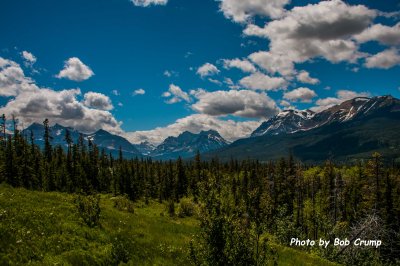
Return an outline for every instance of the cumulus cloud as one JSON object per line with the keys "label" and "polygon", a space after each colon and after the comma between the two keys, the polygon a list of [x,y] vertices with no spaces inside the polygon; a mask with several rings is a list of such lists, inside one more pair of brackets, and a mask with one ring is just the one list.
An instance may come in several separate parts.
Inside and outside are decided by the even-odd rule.
{"label": "cumulus cloud", "polygon": [[294,70],[292,63],[301,63],[317,57],[322,57],[333,63],[345,61],[350,62],[355,62],[366,55],[358,51],[359,47],[356,42],[351,39],[352,36],[360,33],[366,29],[377,15],[377,11],[369,9],[362,5],[357,5],[351,6],[340,0],[332,0],[330,1],[322,1],[316,4],[311,4],[304,6],[295,7],[286,13],[282,18],[269,22],[262,28],[255,25],[249,25],[244,31],[244,35],[253,35],[270,39],[269,51],[262,54],[254,54],[252,60],[262,67],[271,72],[278,72],[284,75],[293,74]]}
{"label": "cumulus cloud", "polygon": [[163,93],[162,96],[162,97],[166,98],[170,98],[165,102],[169,104],[173,104],[179,102],[180,102],[183,100],[187,102],[191,102],[191,99],[189,95],[180,88],[180,87],[173,84],[172,83],[169,87],[169,90]]}
{"label": "cumulus cloud", "polygon": [[121,93],[117,90],[112,90],[112,94],[116,96],[119,96],[120,94]]}
{"label": "cumulus cloud", "polygon": [[256,68],[255,67],[252,63],[247,60],[243,60],[236,58],[234,59],[224,59],[223,62],[224,68],[228,69],[235,68],[239,69],[244,72],[251,73],[256,72]]}
{"label": "cumulus cloud", "polygon": [[398,23],[392,27],[380,24],[376,24],[368,28],[359,34],[354,36],[355,40],[356,40],[360,43],[363,43],[371,41],[377,41],[382,44],[387,45],[400,45],[400,23]]}
{"label": "cumulus cloud", "polygon": [[37,89],[37,87],[32,79],[26,77],[22,69],[18,64],[13,61],[5,59],[0,57],[0,96],[6,97],[15,96],[24,91],[32,91]]}
{"label": "cumulus cloud", "polygon": [[6,105],[0,108],[0,113],[4,114],[9,117],[14,114],[22,124],[28,125],[34,122],[42,123],[44,118],[48,118],[51,123],[59,123],[63,125],[73,127],[85,133],[93,132],[101,128],[117,134],[122,132],[120,127],[122,123],[117,121],[109,111],[89,107],[82,101],[78,99],[82,95],[80,89],[67,89],[59,91],[52,90],[51,88],[41,88],[34,83],[30,78],[26,77],[18,64],[12,61],[0,58],[0,96],[11,96],[12,98],[8,101]]}
{"label": "cumulus cloud", "polygon": [[135,6],[146,7],[153,5],[166,5],[168,2],[168,0],[131,0],[131,1]]}
{"label": "cumulus cloud", "polygon": [[245,77],[239,81],[240,85],[248,89],[256,90],[260,90],[275,91],[277,90],[286,88],[287,84],[287,82],[284,78],[280,77],[271,77],[267,75],[263,74],[259,72],[255,72],[257,73],[254,73],[249,76]]}
{"label": "cumulus cloud", "polygon": [[23,51],[21,54],[27,65],[32,66],[37,60],[37,58],[31,53],[27,51]]}
{"label": "cumulus cloud", "polygon": [[349,100],[358,97],[369,97],[372,95],[368,92],[357,92],[349,90],[340,90],[336,92],[336,97],[330,97],[319,99],[316,102],[316,106],[312,107],[311,110],[317,112],[327,109],[335,105],[337,105],[347,100]]}
{"label": "cumulus cloud", "polygon": [[294,102],[298,102],[309,103],[311,102],[313,98],[317,97],[317,94],[312,90],[308,88],[304,87],[300,87],[289,92],[284,93],[283,98],[290,101]]}
{"label": "cumulus cloud", "polygon": [[58,75],[55,76],[58,78],[64,78],[75,81],[83,81],[88,79],[94,75],[93,71],[78,58],[76,57],[72,57],[67,60],[64,65],[64,69],[61,70]]}
{"label": "cumulus cloud", "polygon": [[86,92],[84,96],[84,100],[83,102],[85,106],[101,110],[112,110],[113,108],[112,102],[111,101],[109,97],[101,93],[93,92]]}
{"label": "cumulus cloud", "polygon": [[216,66],[210,63],[205,63],[205,64],[201,66],[198,68],[196,73],[202,77],[202,78],[207,76],[211,76],[219,73],[220,71]]}
{"label": "cumulus cloud", "polygon": [[400,54],[398,49],[394,48],[391,48],[371,56],[366,59],[365,66],[368,68],[375,68],[388,69],[400,64]]}
{"label": "cumulus cloud", "polygon": [[191,94],[195,96],[198,101],[192,105],[192,109],[200,113],[201,113],[213,116],[232,115],[249,118],[267,118],[276,114],[279,110],[274,101],[264,93],[258,93],[253,91],[245,90],[216,91],[212,92],[207,92],[203,90],[191,91]]}
{"label": "cumulus cloud", "polygon": [[291,0],[220,0],[220,10],[224,13],[225,17],[229,18],[236,22],[242,23],[247,22],[253,17],[258,15],[261,16],[275,18],[281,17],[285,11],[284,6],[288,4]]}
{"label": "cumulus cloud", "polygon": [[134,90],[132,94],[133,96],[140,95],[144,95],[146,93],[144,89],[140,88],[141,89]]}
{"label": "cumulus cloud", "polygon": [[319,83],[320,81],[316,78],[311,78],[309,72],[302,70],[297,75],[297,80],[303,83],[308,84],[312,84],[314,85]]}
{"label": "cumulus cloud", "polygon": [[288,76],[294,73],[294,63],[290,60],[288,60],[287,56],[283,54],[274,54],[270,52],[261,51],[257,52],[256,52],[249,55],[250,60],[252,61],[260,67],[270,73],[273,74],[279,73],[284,76]]}
{"label": "cumulus cloud", "polygon": [[285,100],[282,100],[280,103],[281,106],[285,107],[285,109],[297,109],[291,105],[291,103]]}
{"label": "cumulus cloud", "polygon": [[144,131],[129,132],[124,135],[127,139],[133,143],[139,143],[146,141],[157,144],[161,143],[164,139],[170,136],[177,136],[183,132],[188,131],[194,133],[198,133],[203,130],[210,130],[210,129],[218,131],[222,137],[229,141],[233,141],[242,138],[250,136],[253,131],[260,125],[261,121],[249,121],[239,122],[229,119],[221,119],[221,118],[204,114],[194,114],[177,120],[173,123],[165,127],[158,127],[152,130]]}

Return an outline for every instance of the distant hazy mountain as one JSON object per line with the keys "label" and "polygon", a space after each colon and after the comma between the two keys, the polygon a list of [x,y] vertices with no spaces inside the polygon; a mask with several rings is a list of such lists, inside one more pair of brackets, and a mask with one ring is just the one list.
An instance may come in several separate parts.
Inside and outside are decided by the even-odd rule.
{"label": "distant hazy mountain", "polygon": [[[104,148],[108,154],[109,152],[115,157],[119,155],[120,146],[124,157],[129,158],[137,157],[141,157],[142,155],[136,148],[136,147],[124,138],[120,136],[114,135],[104,130],[99,130],[92,134],[82,134],[84,138],[86,144],[89,138],[100,148]],[[81,133],[73,128],[66,127],[56,124],[50,127],[50,134],[52,138],[51,142],[53,146],[60,145],[65,148],[67,145],[65,139],[65,132],[67,128],[70,131],[71,137],[74,143],[78,143],[77,142]],[[38,123],[34,123],[24,130],[22,134],[26,134],[29,138],[31,130],[33,132],[34,138],[34,142],[41,147],[45,146],[44,145],[43,134],[44,136],[44,126]]]}
{"label": "distant hazy mountain", "polygon": [[193,157],[198,150],[201,153],[212,151],[223,147],[228,144],[226,140],[222,138],[218,132],[213,130],[207,131],[202,131],[198,134],[191,133],[186,131],[181,134],[177,137],[169,137],[166,139],[150,153],[151,156],[158,159],[175,159],[179,156],[186,158]]}
{"label": "distant hazy mountain", "polygon": [[[393,158],[400,158],[400,100],[389,96],[368,98],[356,98],[349,100],[318,113],[313,113],[309,111],[300,112],[296,111],[285,111],[263,123],[259,128],[254,131],[251,138],[238,140],[230,145],[218,150],[218,156],[223,159],[228,159],[232,157],[240,159],[253,158],[264,160],[276,159],[283,156],[287,156],[291,152],[296,157],[305,161],[321,161],[330,158],[341,160],[360,158],[368,158],[372,152],[376,151]],[[216,154],[210,153],[206,157],[214,156]]]}

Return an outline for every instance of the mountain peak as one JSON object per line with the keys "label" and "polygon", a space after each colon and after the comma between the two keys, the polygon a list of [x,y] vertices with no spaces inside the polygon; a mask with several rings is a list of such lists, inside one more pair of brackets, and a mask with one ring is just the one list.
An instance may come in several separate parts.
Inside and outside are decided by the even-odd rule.
{"label": "mountain peak", "polygon": [[105,135],[113,135],[111,133],[103,129],[100,129],[96,131],[93,135],[100,135],[98,134]]}
{"label": "mountain peak", "polygon": [[203,130],[198,134],[203,135],[209,135],[220,136],[219,132],[215,130],[211,129],[207,130]]}
{"label": "mountain peak", "polygon": [[197,134],[186,131],[182,133],[176,137],[169,137],[165,139],[163,143],[156,147],[151,153],[153,157],[165,159],[175,159],[179,156],[184,158],[193,157],[197,151],[204,152],[212,151],[227,145],[227,141],[223,139],[217,131],[213,130],[205,130],[207,131],[202,131]]}
{"label": "mountain peak", "polygon": [[36,122],[33,123],[29,126],[25,129],[27,130],[41,130],[45,127],[43,125]]}

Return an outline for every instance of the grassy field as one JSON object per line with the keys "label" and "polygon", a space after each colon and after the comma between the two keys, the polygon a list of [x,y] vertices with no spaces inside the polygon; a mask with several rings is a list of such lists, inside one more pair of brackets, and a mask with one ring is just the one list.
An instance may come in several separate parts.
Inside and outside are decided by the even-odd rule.
{"label": "grassy field", "polygon": [[[74,203],[74,195],[59,193],[46,193],[12,188],[7,185],[0,184],[0,265],[17,265],[21,264],[42,265],[108,265],[115,264],[115,256],[121,261],[126,261],[128,265],[188,265],[187,254],[188,243],[198,228],[198,221],[193,218],[172,218],[168,216],[165,205],[157,202],[151,202],[147,205],[141,202],[134,203],[134,213],[119,210],[114,207],[114,200],[111,195],[102,195],[100,225],[93,228],[88,227],[79,216]],[[331,265],[327,261],[293,249],[274,245],[278,252],[278,265]]]}

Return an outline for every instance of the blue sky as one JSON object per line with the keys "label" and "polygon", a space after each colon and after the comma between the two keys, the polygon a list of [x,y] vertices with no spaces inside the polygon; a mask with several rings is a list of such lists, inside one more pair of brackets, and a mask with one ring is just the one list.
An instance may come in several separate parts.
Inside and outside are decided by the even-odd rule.
{"label": "blue sky", "polygon": [[[399,2],[394,0],[382,1],[329,1],[277,0],[269,1],[225,0],[221,1],[207,0],[112,0],[61,1],[2,0],[0,4],[0,57],[5,61],[1,64],[0,101],[1,111],[9,115],[14,114],[24,123],[41,122],[46,115],[52,121],[75,127],[83,131],[92,131],[103,128],[125,136],[136,143],[145,140],[159,142],[168,135],[176,135],[185,130],[196,131],[213,128],[230,140],[246,136],[262,121],[286,108],[321,110],[354,96],[375,96],[387,94],[400,98],[400,52]],[[11,68],[22,69],[23,76],[14,77]]]}

